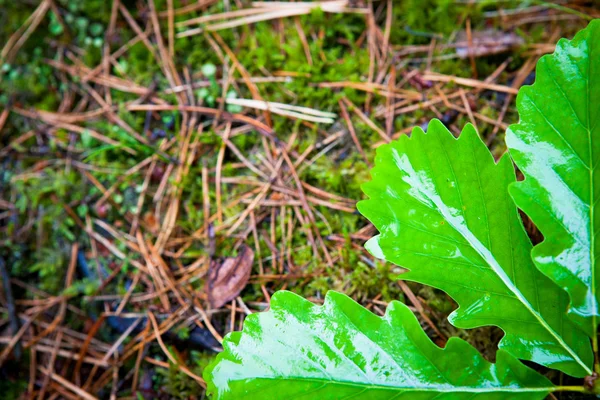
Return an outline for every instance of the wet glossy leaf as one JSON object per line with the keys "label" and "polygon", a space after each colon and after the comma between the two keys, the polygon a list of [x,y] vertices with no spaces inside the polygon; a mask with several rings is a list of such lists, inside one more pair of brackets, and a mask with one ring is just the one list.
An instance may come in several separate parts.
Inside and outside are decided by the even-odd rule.
{"label": "wet glossy leaf", "polygon": [[473,127],[468,125],[457,140],[438,120],[429,123],[427,135],[419,127],[413,131],[411,139],[405,136],[378,149],[371,181],[362,187],[370,199],[359,203],[358,208],[381,232],[367,243],[367,248],[375,255],[408,269],[400,278],[426,284],[443,290],[456,300],[460,307],[448,317],[455,326],[465,329],[495,324],[506,332],[499,346],[518,358],[533,361],[579,377],[589,374],[592,357],[589,340],[565,317],[568,299],[565,293],[536,269],[530,257],[531,245],[507,188],[516,178],[510,158],[505,155],[497,164]]}
{"label": "wet glossy leaf", "polygon": [[394,302],[390,304],[384,317],[378,317],[344,295],[329,291],[324,306],[317,306],[290,292],[278,292],[272,297],[270,312],[251,315],[246,319],[243,331],[231,333],[223,343],[225,351],[218,356],[217,362],[206,370],[204,376],[209,384],[208,390],[216,400],[241,399],[330,400],[353,399],[370,400],[483,399],[490,400],[524,399],[528,400],[543,399],[553,388],[551,383],[504,351],[498,353],[497,364],[490,364],[470,345],[458,338],[451,338],[443,350],[433,344],[423,331],[411,311],[402,303]]}
{"label": "wet glossy leaf", "polygon": [[512,186],[510,191],[518,206],[526,212],[544,235],[545,240],[534,248],[532,255],[538,268],[569,293],[571,301],[569,314],[590,336],[594,335],[598,324],[600,293],[600,272],[595,263],[600,254],[600,209],[598,203],[600,189],[600,20],[595,20],[571,41],[561,39],[554,54],[542,57],[536,66],[536,83],[520,90],[517,100],[521,123],[510,126],[506,138],[513,159],[525,176],[525,180]]}

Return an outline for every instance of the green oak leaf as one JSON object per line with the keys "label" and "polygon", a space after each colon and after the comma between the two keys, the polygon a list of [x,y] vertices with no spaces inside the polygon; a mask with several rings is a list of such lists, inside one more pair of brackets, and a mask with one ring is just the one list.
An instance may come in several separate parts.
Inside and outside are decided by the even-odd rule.
{"label": "green oak leaf", "polygon": [[391,302],[384,317],[376,316],[346,296],[330,291],[327,295],[323,306],[317,306],[290,292],[278,292],[272,298],[270,312],[250,315],[245,321],[243,331],[230,333],[223,342],[224,351],[210,367],[205,370],[204,376],[208,383],[208,393],[212,393],[215,400],[242,399],[297,400],[359,400],[416,400],[437,399],[454,400],[484,398],[488,400],[524,399],[529,400],[542,399],[555,388],[546,378],[522,364],[507,352],[499,350],[496,364],[489,363],[469,344],[458,338],[451,338],[445,348],[439,348],[426,336],[413,314],[403,303]]}
{"label": "green oak leaf", "polygon": [[532,245],[524,229],[516,207],[508,193],[507,186],[515,181],[515,171],[507,154],[496,163],[472,126],[468,125],[457,140],[439,120],[432,120],[426,134],[420,127],[413,130],[412,135],[378,148],[371,181],[362,186],[369,199],[358,203],[359,211],[373,223],[381,233],[366,244],[373,255],[408,269],[400,278],[415,281],[441,289],[454,298],[460,307],[449,316],[449,321],[459,328],[471,328],[490,325],[498,326],[506,333],[498,346],[517,358],[536,362],[580,378],[590,374],[593,357],[587,337],[566,316],[568,296],[536,268],[530,256]]}
{"label": "green oak leaf", "polygon": [[545,240],[533,249],[532,256],[538,268],[547,276],[567,291],[570,297],[569,315],[590,336],[595,338],[600,315],[600,271],[595,267],[600,253],[600,209],[598,205],[600,192],[600,20],[595,20],[584,30],[578,33],[571,41],[563,39],[558,42],[555,53],[542,57],[537,65],[535,84],[520,89],[517,99],[520,122],[509,127],[505,137],[511,156],[525,177],[524,181],[511,185],[510,192],[518,206],[528,215],[544,235]]}

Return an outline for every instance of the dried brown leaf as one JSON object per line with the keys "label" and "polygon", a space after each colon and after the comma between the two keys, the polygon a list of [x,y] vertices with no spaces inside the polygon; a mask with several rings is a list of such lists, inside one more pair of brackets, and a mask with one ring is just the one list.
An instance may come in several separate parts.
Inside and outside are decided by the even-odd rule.
{"label": "dried brown leaf", "polygon": [[241,291],[246,285],[249,279],[254,259],[254,252],[248,246],[242,246],[239,251],[237,257],[230,257],[220,261],[214,261],[211,263],[207,285],[207,291],[210,303],[213,308],[219,308],[237,297]]}

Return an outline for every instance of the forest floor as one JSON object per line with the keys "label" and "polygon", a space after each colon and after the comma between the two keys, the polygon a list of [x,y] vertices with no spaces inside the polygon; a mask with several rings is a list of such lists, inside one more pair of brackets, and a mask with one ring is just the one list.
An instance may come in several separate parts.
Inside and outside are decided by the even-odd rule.
{"label": "forest floor", "polygon": [[465,331],[452,327],[445,318],[457,305],[441,291],[396,279],[403,269],[374,259],[362,246],[376,231],[354,206],[364,197],[359,186],[368,180],[376,148],[437,117],[456,135],[466,123],[474,124],[496,158],[505,152],[504,130],[517,120],[514,97],[520,85],[533,83],[536,60],[553,50],[559,37],[570,37],[600,13],[595,1],[336,0],[320,4],[205,0],[0,0],[0,280],[0,392],[3,398],[120,398],[204,398],[202,370],[219,351],[223,335],[241,328],[245,315],[267,309],[272,293],[289,289],[319,304],[328,290],[342,291],[381,316],[390,300],[402,300],[414,310],[427,333],[440,346],[452,335],[466,339],[492,361],[502,332],[492,327]]}

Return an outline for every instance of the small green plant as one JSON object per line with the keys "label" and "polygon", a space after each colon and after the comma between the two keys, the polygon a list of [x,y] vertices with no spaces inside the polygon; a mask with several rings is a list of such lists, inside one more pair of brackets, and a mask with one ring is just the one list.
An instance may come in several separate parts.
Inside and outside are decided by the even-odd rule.
{"label": "small green plant", "polygon": [[[443,349],[432,344],[409,309],[400,302],[391,302],[384,317],[376,316],[345,295],[329,291],[323,306],[317,306],[288,291],[274,294],[269,312],[248,316],[243,331],[230,334],[223,343],[224,351],[204,373],[209,392],[217,399],[355,399],[542,399],[555,391],[574,391],[600,394],[597,328],[600,315],[600,276],[594,265],[600,249],[595,240],[600,228],[600,174],[596,174],[600,157],[600,20],[595,20],[571,41],[561,39],[554,54],[542,57],[537,66],[535,84],[521,89],[517,101],[521,122],[508,128],[506,141],[510,151],[496,162],[472,126],[467,126],[457,140],[437,119],[431,122],[426,133],[418,127],[409,136],[379,148],[371,181],[362,188],[370,199],[360,202],[358,208],[381,232],[365,246],[375,256],[408,269],[400,278],[426,284],[447,292],[460,306],[448,318],[454,326],[465,329],[493,325],[504,330],[495,364],[489,363],[470,344],[452,337]],[[586,381],[578,386],[559,386],[518,360],[531,361]],[[546,239],[534,248],[524,229],[516,205],[529,215]],[[526,178],[517,183],[512,159]]]}

